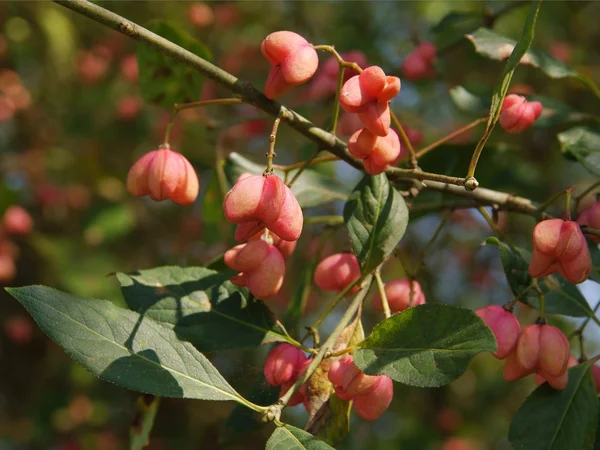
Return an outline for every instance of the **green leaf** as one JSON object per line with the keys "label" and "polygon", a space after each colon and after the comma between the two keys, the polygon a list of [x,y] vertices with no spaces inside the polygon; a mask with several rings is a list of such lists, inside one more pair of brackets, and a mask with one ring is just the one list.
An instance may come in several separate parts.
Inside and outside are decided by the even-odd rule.
{"label": "green leaf", "polygon": [[489,100],[484,98],[469,91],[462,86],[455,86],[449,90],[450,97],[459,110],[466,112],[477,114],[484,114],[490,107]]}
{"label": "green leaf", "polygon": [[129,234],[135,226],[135,216],[127,204],[121,203],[104,208],[94,215],[87,225],[84,230],[84,235],[87,241],[96,245],[103,243],[111,243]]}
{"label": "green leaf", "polygon": [[[331,202],[335,200],[347,200],[348,196],[350,192],[347,186],[341,183],[334,178],[325,175],[312,169],[306,169],[294,183],[291,189],[302,208],[312,207]],[[229,182],[233,185],[241,173],[247,172],[254,174],[261,174],[265,170],[266,164],[257,164],[234,152],[230,154],[226,159],[224,169]],[[275,173],[283,179],[284,173],[276,170]],[[289,179],[293,176],[293,172],[290,172]]]}
{"label": "green leaf", "polygon": [[[142,97],[148,102],[157,104],[170,109],[177,103],[184,103],[198,100],[200,93],[203,79],[199,74],[183,64],[176,62],[171,58],[153,47],[139,43],[136,48],[136,53],[139,69],[139,84]],[[155,20],[150,23],[147,28],[160,36],[206,60],[211,60],[211,55],[208,48],[178,27],[162,20]]]}
{"label": "green leaf", "polygon": [[229,400],[245,402],[208,360],[189,343],[180,341],[174,332],[137,313],[120,308],[107,301],[81,298],[43,286],[28,286],[7,289],[29,312],[43,331],[53,340],[64,349],[69,356],[100,378],[125,388],[158,396],[212,400]]}
{"label": "green leaf", "polygon": [[[600,420],[598,424],[597,423],[596,435],[595,439],[594,450],[600,450]],[[600,398],[598,400],[600,403]],[[600,407],[599,405],[599,409],[600,411]],[[600,415],[599,413],[599,417],[600,419]]]}
{"label": "green leaf", "polygon": [[200,267],[186,267],[166,266],[127,274],[121,273],[117,274],[126,303],[130,309],[175,331],[180,337],[189,341],[200,351],[218,351],[252,347],[268,343],[286,340],[275,324],[272,314],[262,301],[250,299],[245,290],[241,290],[230,283],[224,274]]}
{"label": "green leaf", "polygon": [[324,442],[319,440],[309,433],[298,428],[288,425],[283,425],[275,430],[267,442],[266,446],[266,450],[334,450],[333,448]]}
{"label": "green leaf", "polygon": [[[539,295],[535,289],[529,289],[524,296],[523,292],[534,282],[528,273],[528,267],[531,256],[530,252],[524,249],[506,244],[491,236],[484,242],[499,248],[504,271],[514,296],[519,297],[520,301],[535,309],[540,309]],[[588,303],[575,285],[567,281],[558,274],[554,274],[538,280],[538,285],[544,294],[545,298],[545,312],[552,314],[559,314],[574,317],[589,317],[593,312]]]}
{"label": "green leaf", "polygon": [[450,383],[461,375],[466,369],[471,359],[478,353],[487,351],[496,352],[496,341],[491,331],[473,311],[440,303],[431,303],[410,308],[387,319],[375,326],[371,334],[354,354],[355,364],[367,374],[376,375],[386,375],[398,382],[419,387],[437,387]]}
{"label": "green leaf", "polygon": [[[516,62],[532,66],[540,70],[549,77],[554,79],[571,78],[578,80],[592,91],[598,97],[600,97],[600,91],[593,81],[587,77],[572,69],[543,50],[539,49],[531,49],[520,55]],[[474,44],[476,52],[488,58],[496,60],[504,60],[509,57],[516,43],[514,40],[498,34],[486,28],[479,28],[478,30],[465,36]]]}
{"label": "green leaf", "polygon": [[576,160],[586,169],[595,176],[600,176],[600,130],[596,128],[579,126],[565,131],[557,135],[561,148],[561,152],[567,157]]}
{"label": "green leaf", "polygon": [[599,405],[594,383],[590,370],[592,363],[588,362],[569,369],[569,379],[567,387],[562,390],[555,390],[545,383],[536,389],[526,400],[514,416],[509,432],[509,439],[513,446],[514,450],[563,450],[567,449],[588,450],[593,448],[598,420]]}
{"label": "green leaf", "polygon": [[365,175],[354,189],[344,208],[343,216],[348,230],[353,250],[360,262],[362,275],[370,273],[386,259],[393,251],[405,233],[409,217],[407,208],[403,198],[389,182],[385,174],[375,176]]}
{"label": "green leaf", "polygon": [[143,395],[138,398],[136,406],[136,413],[134,417],[133,423],[130,428],[130,450],[143,450],[149,444],[150,434],[153,427],[156,415],[160,401],[160,397],[148,395]]}
{"label": "green leaf", "polygon": [[462,12],[452,11],[445,16],[431,30],[435,36],[435,43],[438,50],[449,47],[463,39],[465,34],[482,25],[482,15],[477,12]]}

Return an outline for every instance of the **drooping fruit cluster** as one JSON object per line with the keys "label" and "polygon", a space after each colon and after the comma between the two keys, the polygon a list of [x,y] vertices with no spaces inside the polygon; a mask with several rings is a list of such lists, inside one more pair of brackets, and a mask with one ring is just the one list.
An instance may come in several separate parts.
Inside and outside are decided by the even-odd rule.
{"label": "drooping fruit cluster", "polygon": [[543,108],[541,102],[537,101],[529,102],[522,96],[515,94],[511,94],[506,96],[502,105],[499,121],[500,125],[509,133],[514,134],[520,133],[530,127],[540,116]]}
{"label": "drooping fruit cluster", "polygon": [[354,408],[359,415],[366,420],[373,421],[380,417],[390,405],[393,397],[393,383],[391,379],[385,375],[377,376],[366,375],[354,364],[352,356],[348,355],[332,363],[329,370],[328,375],[329,380],[334,386],[335,392],[338,397],[344,400],[352,400]]}
{"label": "drooping fruit cluster", "polygon": [[520,326],[519,322],[513,313],[498,305],[491,305],[480,309],[475,312],[491,330],[495,337],[497,344],[497,352],[493,353],[493,356],[501,360],[506,358],[514,349],[517,343],[520,331]]}
{"label": "drooping fruit cluster", "polygon": [[[309,88],[308,97],[313,100],[316,100],[336,93],[340,67],[338,61],[333,55],[323,63],[322,67],[313,80]],[[361,68],[367,65],[366,57],[362,51],[351,51],[339,54],[344,61],[353,62],[357,64]],[[345,82],[357,72],[351,68],[345,68],[343,81]]]}
{"label": "drooping fruit cluster", "polygon": [[384,172],[387,166],[395,162],[398,158],[401,151],[401,147],[399,139],[395,131],[389,128],[387,135],[383,137],[374,134],[365,127],[352,135],[348,143],[348,149],[351,155],[362,160],[366,172],[372,175],[376,175]]}
{"label": "drooping fruit cluster", "polygon": [[223,205],[225,218],[238,225],[235,234],[236,241],[249,243],[236,246],[225,253],[225,263],[232,269],[241,272],[230,280],[236,285],[247,287],[254,296],[260,299],[266,299],[278,293],[282,285],[285,272],[284,258],[290,257],[303,228],[303,217],[301,208],[292,192],[278,176],[272,174],[267,176],[243,173],[238,179],[235,184],[225,197]]}
{"label": "drooping fruit cluster", "polygon": [[514,351],[507,357],[503,375],[507,381],[514,381],[535,372],[540,375],[555,389],[564,389],[568,381],[568,375],[567,371],[570,353],[569,343],[565,335],[559,328],[543,323],[539,324],[535,323],[526,327],[520,332]]}
{"label": "drooping fruit cluster", "polygon": [[[587,208],[581,213],[577,219],[577,223],[580,225],[585,225],[590,227],[594,229],[600,229],[600,202],[597,202]],[[590,239],[597,244],[600,243],[600,236],[596,235],[588,234],[587,235]]]}
{"label": "drooping fruit cluster", "polygon": [[181,205],[187,205],[192,203],[196,200],[199,190],[199,183],[197,175],[189,161],[181,154],[171,150],[166,146],[162,146],[155,150],[150,152],[141,157],[130,169],[127,179],[127,191],[134,196],[144,196],[149,195],[151,199],[157,201],[170,200]]}
{"label": "drooping fruit cluster", "polygon": [[292,192],[276,174],[266,176],[243,174],[224,198],[224,213],[227,220],[238,225],[235,234],[236,242],[243,242],[266,228],[282,239],[288,241],[296,241],[300,236],[303,225],[303,217],[301,208]]}
{"label": "drooping fruit cluster", "polygon": [[388,102],[399,93],[401,84],[399,78],[392,76],[386,76],[384,71],[379,66],[370,66],[344,83],[340,96],[340,105],[345,111],[358,114],[364,126],[376,136],[387,136],[391,121]]}
{"label": "drooping fruit cluster", "polygon": [[[311,361],[301,350],[289,344],[284,343],[278,345],[271,350],[265,361],[264,368],[264,375],[267,382],[273,386],[281,386],[279,397],[281,398],[296,382],[300,376],[306,369]],[[301,403],[306,403],[306,384],[303,384],[301,388],[294,394],[288,402],[286,406],[294,406]]]}
{"label": "drooping fruit cluster", "polygon": [[316,72],[318,65],[318,56],[312,45],[301,36],[291,31],[280,31],[269,34],[261,43],[261,51],[263,55],[269,62],[271,66],[265,86],[265,94],[269,99],[274,99],[285,93],[294,86],[307,82]]}
{"label": "drooping fruit cluster", "polygon": [[528,270],[531,276],[537,278],[546,276],[557,272],[569,281],[576,284],[585,281],[590,275],[592,264],[590,255],[586,240],[577,222],[558,219],[552,219],[539,222],[533,230],[533,251]]}
{"label": "drooping fruit cluster", "polygon": [[430,42],[423,42],[415,49],[405,57],[402,66],[403,75],[408,79],[414,81],[421,79],[432,78],[435,76],[435,71],[434,64],[436,57],[436,48],[434,44]]}
{"label": "drooping fruit cluster", "polygon": [[19,255],[19,248],[8,236],[16,236],[23,237],[30,234],[33,228],[33,220],[28,212],[20,206],[16,205],[11,205],[5,211],[2,217],[0,229],[0,282],[6,282],[12,280],[16,274],[16,261]]}
{"label": "drooping fruit cluster", "polygon": [[[359,279],[361,275],[357,257],[350,253],[336,253],[325,258],[316,266],[314,277],[315,284],[321,289],[327,291],[342,292],[350,285]],[[354,286],[350,292],[358,292],[359,286]]]}
{"label": "drooping fruit cluster", "polygon": [[[426,300],[419,283],[415,280],[412,281],[412,295],[411,292],[411,282],[405,278],[400,280],[394,280],[386,283],[384,288],[390,311],[393,313],[401,312],[410,307],[425,304]],[[373,297],[372,302],[372,306],[379,311],[383,311],[383,306],[381,297],[379,293],[376,293]]]}
{"label": "drooping fruit cluster", "polygon": [[284,259],[280,251],[274,246],[266,243],[263,239],[248,241],[250,242],[236,246],[224,253],[224,261],[227,266],[240,273],[231,279],[232,283],[241,287],[247,287],[254,296],[260,299],[266,299],[278,293],[283,283],[285,272],[285,266]]}

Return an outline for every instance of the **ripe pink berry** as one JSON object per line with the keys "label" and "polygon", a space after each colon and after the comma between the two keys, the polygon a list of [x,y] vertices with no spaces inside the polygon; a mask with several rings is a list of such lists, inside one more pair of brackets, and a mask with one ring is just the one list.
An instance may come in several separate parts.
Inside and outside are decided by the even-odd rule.
{"label": "ripe pink berry", "polygon": [[[415,279],[412,283],[413,290],[412,303],[411,300],[411,285],[409,280],[405,279],[400,280],[394,280],[386,283],[384,288],[390,309],[394,313],[401,312],[412,306],[416,306],[424,304],[426,301],[420,285]],[[378,292],[373,296],[372,303],[373,307],[379,311],[383,311],[383,307],[381,297]]]}
{"label": "ripe pink berry", "polygon": [[532,373],[539,373],[543,378],[557,383],[553,387],[563,389],[564,378],[560,379],[566,372],[568,365],[570,353],[569,342],[561,330],[553,326],[545,324],[532,324],[522,330],[517,342],[514,352],[509,355],[506,361],[504,376],[507,381],[513,381]]}
{"label": "ripe pink berry", "polygon": [[491,305],[480,309],[475,312],[491,330],[495,337],[497,344],[497,352],[492,354],[498,359],[505,359],[515,348],[520,332],[520,325],[518,320],[511,312],[506,310],[502,307],[497,305]]}
{"label": "ripe pink berry", "polygon": [[[547,376],[547,378],[539,374],[539,373],[535,375],[535,384],[538,386],[546,381],[555,389],[560,390],[565,388],[568,382],[568,370],[562,376],[556,377]],[[570,355],[567,364],[567,369],[574,366],[578,365],[577,359]]]}
{"label": "ripe pink berry", "polygon": [[291,87],[307,82],[316,72],[318,65],[318,55],[309,42],[301,36],[291,31],[280,31],[269,34],[261,43],[261,52],[272,65],[265,86],[265,94],[268,98],[273,99],[287,92]]}
{"label": "ripe pink berry", "polygon": [[191,204],[196,200],[199,190],[199,183],[197,175],[190,163],[184,156],[165,147],[161,147],[142,156],[130,169],[127,179],[127,191],[134,196],[142,196],[149,195],[152,200],[159,201],[169,199],[176,203],[183,205]]}
{"label": "ripe pink berry", "polygon": [[405,57],[402,66],[402,72],[407,79],[415,81],[420,79],[431,78],[435,77],[435,71],[434,64],[436,56],[436,48],[434,44],[430,42],[424,42]]}
{"label": "ripe pink berry", "polygon": [[[580,225],[586,225],[592,228],[596,229],[600,229],[600,202],[597,202],[587,208],[581,213],[577,219],[577,223]],[[598,245],[600,242],[600,236],[588,234],[587,236],[594,242]]]}
{"label": "ripe pink berry", "polygon": [[345,112],[342,116],[338,124],[337,130],[340,136],[351,136],[355,133],[363,128],[362,122],[357,114]]}
{"label": "ripe pink berry", "polygon": [[187,14],[189,23],[196,27],[201,28],[209,26],[213,23],[214,19],[214,15],[213,11],[211,7],[205,3],[192,3],[188,8]]}
{"label": "ripe pink berry", "polygon": [[303,226],[303,217],[301,208],[294,195],[278,176],[272,175],[266,177],[258,175],[249,175],[239,178],[224,200],[224,210],[225,216],[229,221],[238,224],[235,234],[236,241],[243,242],[260,232],[266,227],[282,239],[288,241],[296,241],[300,236]]}
{"label": "ripe pink berry", "polygon": [[522,96],[515,94],[509,94],[504,100],[502,105],[499,123],[506,131],[512,134],[520,133],[530,127],[533,123],[541,114],[543,108],[540,101],[529,102]]}
{"label": "ripe pink berry", "polygon": [[5,231],[10,234],[22,236],[28,235],[33,230],[33,220],[28,212],[22,207],[15,205],[11,205],[5,210],[3,218],[3,223]]}
{"label": "ripe pink berry", "polygon": [[[338,253],[327,257],[320,262],[315,270],[314,280],[316,285],[322,290],[329,291],[341,292],[349,285],[360,278],[360,268],[356,257],[350,253]],[[356,285],[350,292],[357,292],[359,288]]]}
{"label": "ripe pink berry", "polygon": [[275,247],[266,243],[262,240],[254,240],[244,244],[239,245],[227,251],[224,256],[224,261],[226,265],[232,269],[241,272],[231,279],[232,283],[241,287],[247,287],[256,298],[262,299],[266,299],[277,294],[282,286],[285,273],[285,266],[284,259],[280,251]]}
{"label": "ripe pink berry", "polygon": [[347,355],[331,364],[328,374],[329,381],[333,384],[337,396],[344,400],[354,400],[354,407],[358,414],[366,420],[376,420],[389,406],[393,397],[393,384],[391,379],[386,376],[371,376],[365,374],[354,365],[352,355]]}
{"label": "ripe pink berry", "polygon": [[0,253],[0,282],[8,282],[12,280],[16,274],[16,268],[13,257],[7,253]]}
{"label": "ripe pink berry", "polygon": [[136,55],[132,53],[124,56],[121,60],[120,65],[120,69],[123,76],[129,81],[134,83],[138,81],[139,77],[139,70],[137,62]]}
{"label": "ripe pink berry", "polygon": [[528,271],[531,276],[537,278],[546,276],[558,272],[569,281],[576,284],[585,281],[590,275],[592,262],[586,240],[578,224],[573,221],[565,221],[561,219],[552,219],[539,222],[533,230],[533,251]]}
{"label": "ripe pink berry", "polygon": [[374,134],[380,136],[387,136],[390,125],[390,116],[388,102],[399,93],[401,85],[399,78],[385,75],[384,71],[379,66],[370,66],[357,75],[352,77],[344,83],[340,95],[340,105],[347,112],[358,113],[363,125]]}
{"label": "ripe pink berry", "polygon": [[301,350],[289,344],[280,344],[273,348],[265,360],[264,371],[265,378],[268,383],[274,386],[278,386],[288,382],[299,374],[307,358]]}
{"label": "ripe pink berry", "polygon": [[389,129],[387,135],[382,137],[374,134],[366,128],[356,132],[350,139],[348,143],[348,149],[352,156],[362,159],[366,170],[369,174],[374,175],[381,173],[391,164],[397,160],[401,152],[401,148],[399,138],[394,130]]}

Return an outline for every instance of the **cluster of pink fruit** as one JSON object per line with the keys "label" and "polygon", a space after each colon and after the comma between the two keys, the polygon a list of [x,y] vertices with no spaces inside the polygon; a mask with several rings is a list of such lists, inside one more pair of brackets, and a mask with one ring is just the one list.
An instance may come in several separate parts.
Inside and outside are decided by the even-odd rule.
{"label": "cluster of pink fruit", "polygon": [[301,234],[303,226],[303,215],[300,205],[291,191],[278,176],[273,174],[252,175],[246,173],[241,175],[225,197],[223,205],[225,218],[236,225],[235,237],[236,241],[242,243],[226,252],[224,259],[229,268],[241,272],[231,280],[237,286],[246,286],[256,298],[265,299],[276,295],[282,286],[285,273],[284,259],[291,254]]}
{"label": "cluster of pink fruit", "polygon": [[6,209],[2,218],[2,225],[0,228],[0,282],[6,282],[12,280],[16,273],[15,261],[19,254],[19,248],[5,235],[16,236],[26,236],[33,230],[33,220],[27,211],[21,207],[13,204]]}
{"label": "cluster of pink fruit", "polygon": [[[352,356],[348,355],[333,362],[330,366],[328,372],[328,378],[331,383],[336,394],[341,400],[352,400],[354,408],[360,416],[367,420],[376,420],[389,406],[393,397],[393,382],[388,376],[370,376],[365,374],[354,365]],[[271,350],[265,361],[264,368],[264,375],[267,382],[274,386],[281,386],[280,398],[286,393],[306,369],[311,361],[301,350],[288,344],[280,344]],[[287,405],[293,406],[303,403],[307,411],[309,407],[306,384],[303,384],[297,392],[292,396]]]}
{"label": "cluster of pink fruit", "polygon": [[[500,306],[492,305],[477,310],[476,314],[484,321],[494,334],[497,344],[497,352],[493,354],[497,359],[506,359],[504,370],[504,378],[508,381],[514,381],[534,373],[536,374],[536,384],[546,381],[555,389],[564,389],[568,381],[568,374],[567,369],[577,364],[577,360],[570,355],[570,348],[568,340],[562,331],[556,327],[542,322],[530,325],[521,330],[519,322],[511,312]],[[600,393],[600,367],[593,366],[593,372],[596,383],[596,388]]]}

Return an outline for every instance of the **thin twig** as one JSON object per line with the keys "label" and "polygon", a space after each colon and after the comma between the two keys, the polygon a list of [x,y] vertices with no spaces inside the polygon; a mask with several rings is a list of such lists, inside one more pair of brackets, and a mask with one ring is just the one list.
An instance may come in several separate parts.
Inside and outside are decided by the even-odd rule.
{"label": "thin twig", "polygon": [[463,127],[456,130],[445,136],[425,147],[421,149],[416,152],[416,157],[420,158],[432,150],[466,132],[477,126],[482,123],[487,122],[487,116],[479,118]]}

